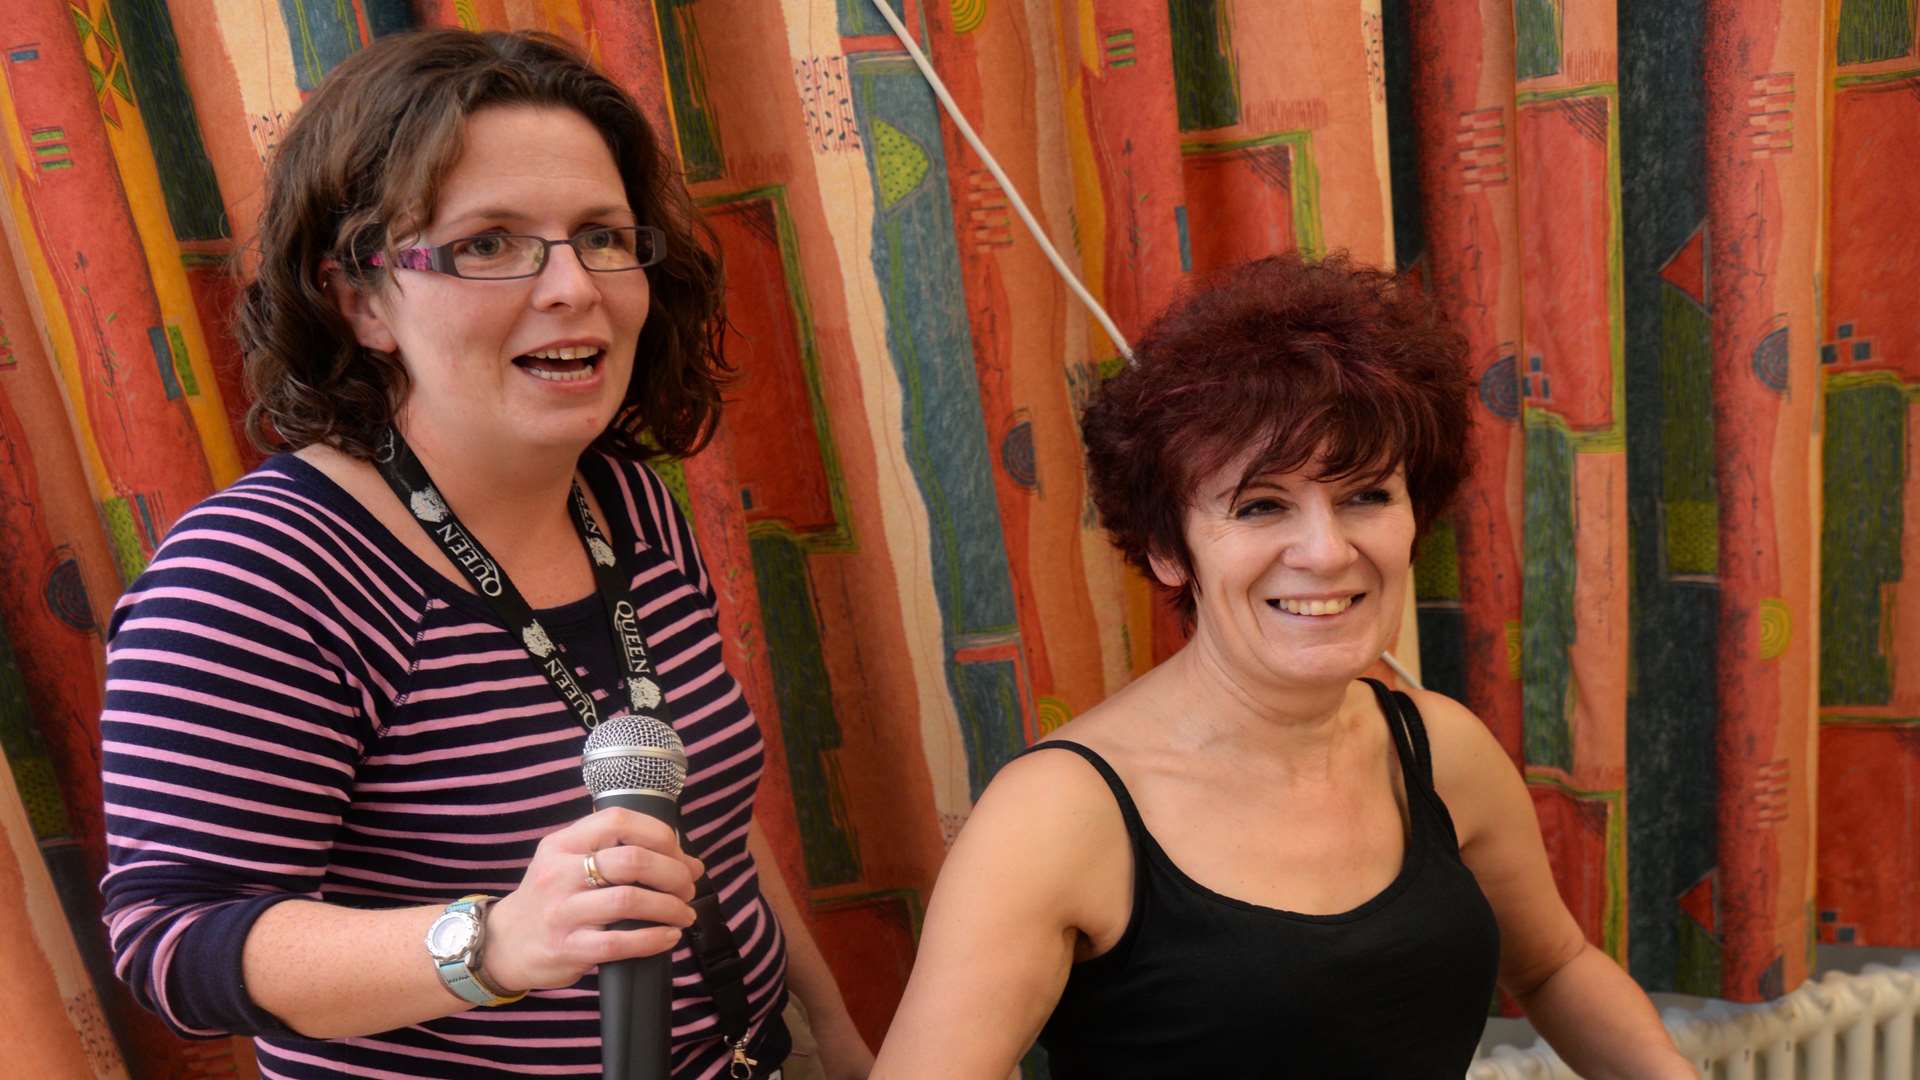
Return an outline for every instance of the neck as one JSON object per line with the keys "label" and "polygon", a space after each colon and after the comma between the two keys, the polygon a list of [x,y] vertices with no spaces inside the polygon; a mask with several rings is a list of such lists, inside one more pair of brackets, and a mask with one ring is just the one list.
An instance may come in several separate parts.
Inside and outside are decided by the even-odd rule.
{"label": "neck", "polygon": [[1188,721],[1178,726],[1204,742],[1239,747],[1264,747],[1291,752],[1328,746],[1345,730],[1346,705],[1352,681],[1296,685],[1264,680],[1241,669],[1201,627],[1189,643],[1155,671],[1167,673],[1161,684],[1172,696],[1162,698]]}
{"label": "neck", "polygon": [[503,559],[514,548],[536,542],[557,525],[563,525],[571,536],[567,499],[578,462],[579,451],[502,445],[456,446],[434,432],[408,425],[403,416],[398,427],[446,502],[467,529]]}

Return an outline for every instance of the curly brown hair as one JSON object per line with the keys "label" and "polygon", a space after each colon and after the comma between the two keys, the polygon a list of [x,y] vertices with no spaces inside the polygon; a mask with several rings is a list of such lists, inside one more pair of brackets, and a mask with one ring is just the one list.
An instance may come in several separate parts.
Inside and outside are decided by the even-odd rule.
{"label": "curly brown hair", "polygon": [[460,157],[465,118],[485,106],[528,105],[572,108],[595,126],[613,155],[637,219],[665,231],[667,255],[647,270],[653,307],[638,337],[636,366],[626,397],[596,448],[631,458],[695,453],[711,436],[729,367],[722,356],[723,287],[711,232],[697,217],[670,151],[629,95],[562,40],[549,35],[434,29],[385,36],[340,64],[307,100],[271,159],[257,242],[257,269],[234,318],[250,393],[247,433],[264,450],[295,449],[320,442],[369,459],[409,389],[398,358],[362,348],[326,293],[321,264],[332,259],[355,287],[372,287],[382,272],[369,261],[377,250],[394,266],[399,232],[431,219],[440,183]]}
{"label": "curly brown hair", "polygon": [[1183,573],[1184,583],[1167,591],[1180,616],[1190,625],[1195,609],[1194,572],[1183,526],[1200,479],[1253,448],[1241,484],[1270,472],[1315,466],[1322,480],[1383,477],[1402,465],[1419,534],[1446,508],[1470,469],[1468,345],[1424,291],[1387,272],[1355,265],[1344,253],[1314,264],[1288,254],[1241,264],[1204,279],[1158,316],[1138,344],[1134,363],[1101,385],[1081,417],[1092,498],[1102,524],[1127,561],[1152,581],[1152,558],[1171,560]]}

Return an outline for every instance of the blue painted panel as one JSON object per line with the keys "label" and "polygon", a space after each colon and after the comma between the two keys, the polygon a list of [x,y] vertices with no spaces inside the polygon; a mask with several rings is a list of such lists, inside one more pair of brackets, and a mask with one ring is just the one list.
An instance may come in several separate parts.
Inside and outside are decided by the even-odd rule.
{"label": "blue painted panel", "polygon": [[854,59],[855,104],[869,166],[882,204],[873,226],[873,264],[885,298],[889,351],[903,390],[903,439],[929,515],[933,571],[949,646],[960,635],[1003,634],[1015,629],[1015,606],[992,481],[992,466],[976,378],[936,106],[922,78],[906,58],[889,54]]}
{"label": "blue painted panel", "polygon": [[1021,721],[1021,688],[1014,662],[1010,660],[952,663],[949,674],[965,721],[962,733],[965,744],[971,797],[977,800],[995,773],[1026,746]]}
{"label": "blue painted panel", "polygon": [[413,25],[413,15],[406,0],[366,0],[365,7],[369,31],[374,38],[411,29]]}
{"label": "blue painted panel", "polygon": [[175,373],[169,342],[163,327],[150,327],[148,331],[150,344],[166,396],[170,400],[180,399],[182,393],[182,387]]}
{"label": "blue painted panel", "polygon": [[868,54],[851,62],[855,109],[876,194],[872,262],[885,299],[889,353],[902,388],[902,438],[927,514],[931,563],[948,659],[949,688],[958,712],[972,795],[977,798],[995,772],[1024,746],[1024,689],[1013,659],[959,662],[956,650],[993,641],[1018,643],[1014,599],[992,479],[993,465],[979,396],[936,104],[917,70],[899,54]]}
{"label": "blue painted panel", "polygon": [[279,0],[279,6],[289,35],[296,71],[296,83],[301,91],[309,92],[315,89],[325,74],[361,46],[358,30],[352,7],[338,0]]}
{"label": "blue painted panel", "polygon": [[[838,32],[844,36],[889,35],[893,32],[884,17],[873,8],[874,0],[837,0]],[[907,17],[903,10],[905,0],[886,0],[893,11],[905,21]],[[909,27],[920,37],[920,32],[909,23]]]}

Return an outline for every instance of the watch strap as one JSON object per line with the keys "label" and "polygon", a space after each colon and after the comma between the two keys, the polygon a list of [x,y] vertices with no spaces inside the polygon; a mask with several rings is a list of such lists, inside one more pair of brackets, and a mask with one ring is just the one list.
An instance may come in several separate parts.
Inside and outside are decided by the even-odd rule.
{"label": "watch strap", "polygon": [[497,1006],[517,1001],[526,996],[526,990],[508,995],[485,980],[478,970],[481,952],[484,946],[484,923],[487,906],[495,899],[487,894],[470,894],[450,903],[441,917],[452,915],[464,915],[473,919],[483,928],[464,956],[448,960],[435,960],[436,968],[444,985],[459,998],[477,1007]]}

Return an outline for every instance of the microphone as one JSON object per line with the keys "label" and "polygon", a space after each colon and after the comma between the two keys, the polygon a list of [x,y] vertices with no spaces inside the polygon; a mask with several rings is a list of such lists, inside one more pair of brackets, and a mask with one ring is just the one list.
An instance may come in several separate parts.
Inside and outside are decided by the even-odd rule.
{"label": "microphone", "polygon": [[[615,806],[652,816],[679,832],[678,801],[688,767],[683,744],[671,727],[654,717],[626,714],[602,722],[588,736],[583,754],[583,776],[595,811]],[[667,1080],[669,1073],[671,994],[671,954],[655,955],[600,964],[599,978],[604,1077],[608,1080]],[[624,919],[610,929],[636,929],[654,924]]]}

